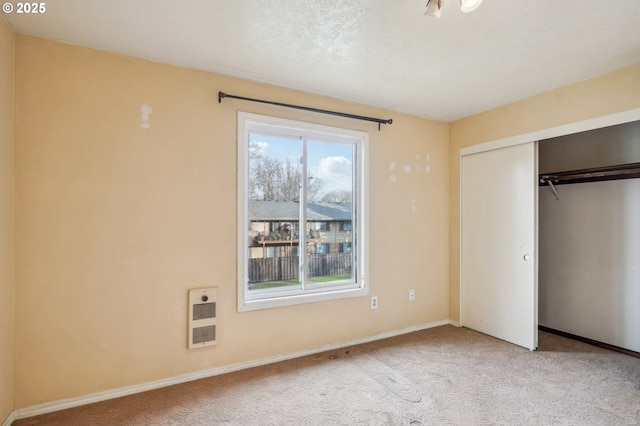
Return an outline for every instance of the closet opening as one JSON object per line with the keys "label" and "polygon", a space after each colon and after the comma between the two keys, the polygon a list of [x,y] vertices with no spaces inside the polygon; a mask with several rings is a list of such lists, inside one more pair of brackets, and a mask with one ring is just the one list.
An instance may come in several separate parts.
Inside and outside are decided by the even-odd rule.
{"label": "closet opening", "polygon": [[539,173],[538,224],[539,228],[538,313],[539,328],[640,357],[640,121],[622,124],[539,141]]}

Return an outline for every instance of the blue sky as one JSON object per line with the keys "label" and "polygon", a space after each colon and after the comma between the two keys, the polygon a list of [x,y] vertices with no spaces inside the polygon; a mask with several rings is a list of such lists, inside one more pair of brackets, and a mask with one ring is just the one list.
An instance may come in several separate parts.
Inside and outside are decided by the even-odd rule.
{"label": "blue sky", "polygon": [[[353,145],[314,141],[309,141],[307,146],[308,164],[308,169],[311,175],[320,179],[322,183],[321,194],[334,190],[352,189],[352,179]],[[302,145],[300,140],[250,133],[250,141],[260,150],[261,154],[284,161],[285,160],[298,161],[302,153]]]}

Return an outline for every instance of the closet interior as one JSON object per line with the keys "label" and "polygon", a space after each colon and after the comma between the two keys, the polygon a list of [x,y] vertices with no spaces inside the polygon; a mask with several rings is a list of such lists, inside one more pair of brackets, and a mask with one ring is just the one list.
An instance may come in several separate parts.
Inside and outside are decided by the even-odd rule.
{"label": "closet interior", "polygon": [[538,282],[539,288],[538,317],[540,328],[579,337],[591,342],[598,342],[640,355],[640,121],[539,141],[539,259]]}

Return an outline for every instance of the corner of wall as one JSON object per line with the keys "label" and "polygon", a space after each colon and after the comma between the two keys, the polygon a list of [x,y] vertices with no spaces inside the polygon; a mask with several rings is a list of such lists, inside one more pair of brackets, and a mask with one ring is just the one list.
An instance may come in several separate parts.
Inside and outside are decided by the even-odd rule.
{"label": "corner of wall", "polygon": [[3,425],[10,425],[15,418],[14,408],[14,392],[15,326],[15,273],[14,269],[15,227],[15,34],[3,17],[0,21],[0,177],[0,234],[0,419]]}

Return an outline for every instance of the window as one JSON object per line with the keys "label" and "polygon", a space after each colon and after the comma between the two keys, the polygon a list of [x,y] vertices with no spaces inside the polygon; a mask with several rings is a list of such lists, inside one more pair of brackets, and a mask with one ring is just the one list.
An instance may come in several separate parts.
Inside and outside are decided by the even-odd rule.
{"label": "window", "polygon": [[326,243],[320,243],[318,244],[314,244],[310,246],[309,250],[309,254],[328,254],[330,251],[330,245]]}
{"label": "window", "polygon": [[350,253],[351,251],[351,244],[349,243],[340,243],[340,252],[343,253]]}
{"label": "window", "polygon": [[369,292],[365,282],[367,263],[366,239],[367,235],[367,153],[368,133],[240,112],[238,119],[238,310],[243,311],[365,295]]}
{"label": "window", "polygon": [[321,221],[323,222],[311,222],[309,223],[310,229],[318,231],[328,231],[330,226],[328,222]]}

